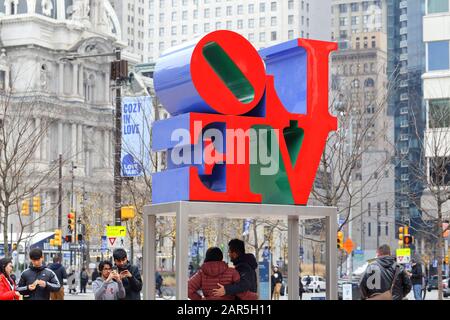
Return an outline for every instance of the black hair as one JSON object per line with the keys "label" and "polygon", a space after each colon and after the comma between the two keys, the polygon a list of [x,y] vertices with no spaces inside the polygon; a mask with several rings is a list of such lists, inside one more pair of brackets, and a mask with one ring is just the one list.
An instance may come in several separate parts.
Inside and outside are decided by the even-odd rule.
{"label": "black hair", "polygon": [[55,255],[53,258],[53,263],[60,263],[61,261],[61,257],[59,255]]}
{"label": "black hair", "polygon": [[35,248],[31,250],[29,256],[31,260],[38,260],[43,257],[43,254],[41,249],[39,248]]}
{"label": "black hair", "polygon": [[223,259],[223,254],[220,248],[216,247],[210,247],[206,252],[204,262],[217,261],[222,261]]}
{"label": "black hair", "polygon": [[122,259],[127,258],[127,254],[125,250],[121,248],[118,248],[114,250],[113,255],[114,260],[124,260]]}
{"label": "black hair", "polygon": [[109,265],[111,269],[112,267],[112,263],[110,261],[106,260],[105,261],[101,261],[99,264],[98,269],[101,273],[103,270],[105,265]]}
{"label": "black hair", "polygon": [[1,259],[0,260],[0,273],[4,274],[5,276],[6,274],[6,266],[10,263],[12,263],[12,259],[10,258],[3,258]]}
{"label": "black hair", "polygon": [[243,254],[245,254],[245,245],[243,241],[238,239],[233,239],[228,242],[229,251],[237,253],[240,255]]}

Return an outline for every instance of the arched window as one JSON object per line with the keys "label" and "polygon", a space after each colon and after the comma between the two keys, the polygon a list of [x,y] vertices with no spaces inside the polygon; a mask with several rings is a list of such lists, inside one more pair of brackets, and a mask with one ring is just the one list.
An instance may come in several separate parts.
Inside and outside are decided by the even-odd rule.
{"label": "arched window", "polygon": [[19,0],[6,0],[5,2],[4,0],[5,11],[6,15],[14,15],[18,14],[18,8]]}
{"label": "arched window", "polygon": [[366,79],[364,84],[366,88],[367,87],[374,87],[375,85],[375,83],[373,79],[371,78],[367,78],[369,79]]}

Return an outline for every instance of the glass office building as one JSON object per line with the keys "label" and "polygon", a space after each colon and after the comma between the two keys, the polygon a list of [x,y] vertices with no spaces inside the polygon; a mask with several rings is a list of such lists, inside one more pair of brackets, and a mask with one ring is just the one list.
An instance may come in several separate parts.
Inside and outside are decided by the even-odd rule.
{"label": "glass office building", "polygon": [[423,186],[417,174],[419,166],[423,166],[421,141],[423,141],[426,116],[421,77],[425,70],[425,46],[423,40],[423,17],[425,13],[425,1],[388,0],[388,74],[390,78],[390,84],[392,88],[389,103],[389,110],[395,119],[396,171],[395,195],[396,225],[409,224],[418,229],[422,223],[420,207],[420,201],[423,190]]}

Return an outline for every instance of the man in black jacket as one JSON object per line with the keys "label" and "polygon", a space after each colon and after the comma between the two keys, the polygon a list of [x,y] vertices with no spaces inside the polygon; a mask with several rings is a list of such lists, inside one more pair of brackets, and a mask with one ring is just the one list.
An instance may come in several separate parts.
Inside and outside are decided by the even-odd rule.
{"label": "man in black jacket", "polygon": [[65,268],[61,263],[61,256],[57,255],[53,257],[53,263],[48,266],[48,268],[54,272],[57,277],[61,287],[59,291],[57,292],[51,292],[51,300],[64,300],[64,284],[63,279],[67,279],[67,273]]}
{"label": "man in black jacket", "polygon": [[361,298],[365,299],[377,293],[382,293],[390,290],[394,279],[394,275],[398,267],[398,273],[392,292],[393,300],[401,300],[410,292],[412,285],[406,270],[400,265],[396,263],[395,257],[391,256],[390,247],[387,245],[381,245],[377,251],[377,259],[369,265],[361,279],[360,284]]}
{"label": "man in black jacket", "polygon": [[248,291],[257,293],[257,278],[255,270],[258,266],[256,259],[254,255],[245,253],[245,246],[244,242],[238,239],[232,239],[228,244],[228,254],[237,271],[240,273],[240,281],[236,283],[224,286],[218,283],[219,288],[213,290],[213,296],[220,297],[226,295],[234,295]]}
{"label": "man in black jacket", "polygon": [[422,265],[413,259],[412,262],[412,266],[411,281],[412,283],[415,300],[422,300],[422,294],[423,278]]}
{"label": "man in black jacket", "polygon": [[44,258],[41,249],[36,248],[31,250],[29,255],[32,263],[32,265],[22,273],[18,286],[19,293],[23,295],[24,299],[35,300],[50,300],[50,292],[58,292],[61,287],[58,279],[54,272],[44,266],[43,262]]}
{"label": "man in black jacket", "polygon": [[131,265],[127,258],[127,254],[125,250],[120,248],[114,250],[113,255],[114,261],[120,275],[124,287],[126,292],[126,296],[124,300],[141,300],[140,293],[142,289],[142,281],[141,276],[139,270],[137,266]]}

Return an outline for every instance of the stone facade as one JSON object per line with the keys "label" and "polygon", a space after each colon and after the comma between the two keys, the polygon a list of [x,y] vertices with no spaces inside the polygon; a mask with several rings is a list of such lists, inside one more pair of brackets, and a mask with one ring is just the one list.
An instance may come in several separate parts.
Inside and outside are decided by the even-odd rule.
{"label": "stone facade", "polygon": [[[108,1],[104,0],[85,1],[37,0],[0,1],[0,50],[0,71],[4,71],[3,86],[16,100],[26,96],[35,101],[35,123],[37,127],[44,121],[51,120],[51,124],[37,149],[33,160],[44,172],[57,161],[61,153],[63,160],[63,237],[67,231],[67,215],[71,209],[72,187],[72,164],[74,168],[73,173],[74,208],[79,215],[82,211],[83,193],[85,205],[89,202],[98,212],[98,224],[103,226],[113,220],[113,130],[114,102],[113,91],[110,84],[110,62],[114,57],[103,57],[71,59],[71,56],[113,53],[116,48],[123,48],[118,20]],[[47,217],[38,221],[32,226],[33,232],[44,231],[52,231],[57,228],[58,206],[58,180],[57,175],[46,188],[38,188],[34,195],[41,195],[42,211]]]}

